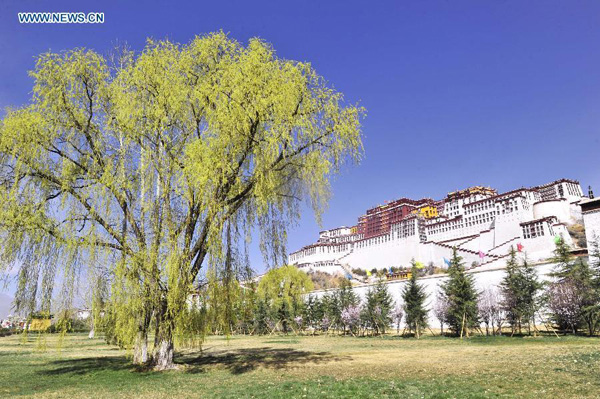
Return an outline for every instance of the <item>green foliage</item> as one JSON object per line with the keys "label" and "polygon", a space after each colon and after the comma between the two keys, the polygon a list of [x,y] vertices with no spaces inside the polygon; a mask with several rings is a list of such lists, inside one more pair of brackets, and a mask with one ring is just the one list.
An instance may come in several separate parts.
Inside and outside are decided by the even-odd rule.
{"label": "green foliage", "polygon": [[[556,243],[554,262],[557,264],[553,275],[558,280],[549,291],[550,300],[555,305],[560,303],[564,306],[553,306],[553,318],[564,331],[568,328],[576,332],[579,327],[585,326],[589,335],[593,335],[597,329],[600,321],[600,288],[598,271],[580,257],[576,259],[570,252],[570,248],[561,237]],[[574,314],[567,318],[560,309],[571,309]],[[590,259],[594,259],[594,249],[592,249]]]}
{"label": "green foliage", "polygon": [[441,293],[444,300],[448,303],[447,316],[447,323],[455,334],[462,336],[466,333],[467,337],[470,328],[475,328],[479,325],[477,300],[478,294],[475,288],[473,278],[470,274],[466,274],[462,259],[458,254],[456,248],[454,248],[452,257],[448,271],[448,280],[441,285]]}
{"label": "green foliage", "polygon": [[[299,199],[308,198],[318,219],[328,199],[330,177],[344,164],[359,161],[362,150],[360,124],[364,109],[344,103],[342,94],[329,87],[309,64],[278,58],[270,44],[254,38],[245,46],[220,33],[196,37],[187,44],[150,40],[139,55],[123,48],[111,61],[89,49],[41,54],[31,75],[34,80],[32,103],[9,112],[0,123],[0,172],[1,272],[16,265],[21,269],[16,307],[27,312],[49,309],[50,298],[58,296],[61,308],[70,309],[77,276],[104,278],[107,296],[94,302],[94,315],[110,308],[110,332],[122,345],[145,345],[152,324],[157,343],[165,342],[166,351],[155,356],[172,357],[172,343],[205,331],[190,319],[187,300],[199,287],[202,267],[226,268],[230,256],[243,261],[244,255],[230,252],[230,248],[247,246],[254,229],[258,230],[262,252],[268,264],[280,265],[286,257],[285,244],[287,227],[299,217]],[[223,331],[231,330],[233,308],[227,303],[224,318],[209,316]],[[90,270],[99,264],[106,271],[97,275]],[[59,293],[54,292],[53,281],[63,281]]]}
{"label": "green foliage", "polygon": [[551,262],[556,263],[556,268],[553,274],[553,276],[558,278],[560,281],[570,278],[573,272],[574,257],[571,253],[571,248],[565,241],[562,237],[558,237],[555,241],[554,257]]}
{"label": "green foliage", "polygon": [[281,267],[269,270],[261,279],[258,286],[258,294],[261,299],[268,308],[270,313],[283,332],[288,332],[293,318],[303,313],[302,309],[303,305],[302,296],[313,290],[313,283],[308,275],[294,266],[290,265],[286,265]]}
{"label": "green foliage", "polygon": [[500,287],[503,299],[502,305],[513,332],[518,329],[520,333],[524,324],[530,329],[535,324],[535,315],[541,304],[540,292],[543,286],[538,280],[536,271],[528,264],[526,258],[519,266],[516,256],[516,252],[512,246],[509,253],[509,258],[506,265],[506,274],[501,282]]}
{"label": "green foliage", "polygon": [[392,312],[393,300],[387,286],[383,280],[379,280],[374,287],[367,291],[361,316],[364,326],[371,329],[374,334],[384,334],[392,321]]}
{"label": "green foliage", "polygon": [[313,290],[313,283],[308,275],[294,266],[290,265],[275,268],[268,271],[261,279],[258,285],[258,295],[260,296],[273,306],[278,307],[280,302],[287,302],[290,306],[301,301],[303,295]]}
{"label": "green foliage", "polygon": [[339,296],[334,292],[325,295],[321,297],[321,303],[323,316],[320,321],[319,319],[320,327],[323,331],[327,331],[331,328],[335,328],[341,321],[341,315],[342,309],[339,302]]}
{"label": "green foliage", "polygon": [[353,290],[351,282],[347,279],[343,279],[340,283],[340,288],[336,291],[338,298],[339,306],[342,310],[348,307],[357,305],[360,301],[357,295]]}
{"label": "green foliage", "polygon": [[320,323],[324,316],[324,308],[321,300],[317,297],[313,295],[309,295],[307,299],[303,308],[302,316],[304,321],[304,325],[311,328],[315,331],[320,327]]}
{"label": "green foliage", "polygon": [[411,277],[407,284],[404,287],[402,292],[403,306],[405,317],[405,322],[410,332],[414,332],[416,337],[419,338],[422,332],[427,326],[428,311],[425,306],[425,302],[427,299],[427,295],[423,287],[418,282],[418,270],[415,262],[413,258],[412,262]]}
{"label": "green foliage", "polygon": [[270,308],[264,299],[259,298],[257,302],[255,313],[255,317],[254,332],[258,334],[265,334],[271,332],[271,324],[272,316],[270,310]]}

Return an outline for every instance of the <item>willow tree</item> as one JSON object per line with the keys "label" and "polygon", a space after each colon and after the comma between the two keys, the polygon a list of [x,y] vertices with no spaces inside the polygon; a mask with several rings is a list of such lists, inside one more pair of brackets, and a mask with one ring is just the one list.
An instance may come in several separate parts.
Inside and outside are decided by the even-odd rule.
{"label": "willow tree", "polygon": [[289,321],[293,318],[301,313],[301,309],[303,305],[302,296],[307,293],[313,290],[314,286],[308,274],[291,265],[287,265],[269,270],[261,279],[258,285],[257,293],[259,297],[269,308],[273,314],[277,314],[278,324],[281,323],[282,330],[287,333]]}
{"label": "willow tree", "polygon": [[[1,167],[0,210],[3,268],[21,268],[17,304],[21,309],[48,308],[55,281],[63,282],[60,296],[67,307],[79,277],[108,276],[109,287],[106,305],[115,320],[114,332],[120,344],[134,348],[134,361],[149,362],[157,369],[172,368],[174,346],[198,325],[190,321],[190,297],[205,269],[227,267],[228,247],[245,246],[257,230],[262,253],[269,264],[281,264],[285,257],[286,228],[299,217],[300,201],[307,199],[318,218],[327,202],[330,178],[346,163],[357,162],[362,152],[360,125],[363,109],[344,102],[342,94],[329,87],[308,63],[280,59],[269,44],[254,38],[245,46],[220,33],[195,38],[185,46],[167,41],[150,41],[139,55],[123,50],[113,59],[85,49],[40,55],[31,76],[34,80],[32,101],[28,105],[7,112],[0,126],[0,159]],[[153,352],[146,356],[149,327],[155,328]]]}

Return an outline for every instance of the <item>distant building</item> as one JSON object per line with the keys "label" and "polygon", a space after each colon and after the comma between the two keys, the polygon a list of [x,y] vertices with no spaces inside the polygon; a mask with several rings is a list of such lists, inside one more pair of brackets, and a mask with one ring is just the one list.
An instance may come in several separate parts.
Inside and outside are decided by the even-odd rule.
{"label": "distant building", "polygon": [[586,240],[588,249],[592,247],[592,243],[600,239],[600,198],[593,198],[593,195],[590,189],[590,198],[581,201],[580,205],[586,233]]}
{"label": "distant building", "polygon": [[532,262],[552,257],[555,237],[560,236],[573,245],[566,226],[582,218],[579,203],[585,200],[579,182],[568,179],[561,179],[548,184],[501,193],[489,187],[477,186],[449,193],[444,199],[436,200],[427,198],[416,200],[402,198],[367,210],[365,215],[359,217],[357,225],[321,231],[318,241],[289,254],[289,263],[304,268],[317,269],[330,272],[359,268],[365,270],[404,266],[408,266],[411,259],[443,267],[451,255],[454,246],[467,265],[476,264],[483,267],[504,265],[507,252],[511,246],[525,251]]}
{"label": "distant building", "polygon": [[91,310],[89,309],[84,309],[86,308],[82,309],[76,309],[75,312],[75,318],[79,320],[85,320],[89,319],[91,315]]}
{"label": "distant building", "polygon": [[26,323],[26,319],[22,317],[17,316],[10,314],[4,319],[0,321],[0,327],[4,329],[23,329]]}

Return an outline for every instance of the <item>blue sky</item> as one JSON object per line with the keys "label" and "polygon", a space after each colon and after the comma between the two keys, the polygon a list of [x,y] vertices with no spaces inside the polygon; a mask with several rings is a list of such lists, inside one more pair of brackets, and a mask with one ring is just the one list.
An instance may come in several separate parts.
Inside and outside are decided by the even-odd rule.
{"label": "blue sky", "polygon": [[[600,73],[600,2],[594,1],[340,1],[209,1],[110,1],[96,2],[48,0],[5,0],[0,3],[0,109],[27,103],[33,83],[26,72],[33,68],[35,56],[43,52],[85,47],[105,53],[118,43],[126,42],[135,50],[141,50],[147,37],[186,42],[196,35],[221,29],[243,43],[256,35],[271,43],[281,57],[311,62],[317,71],[352,102],[359,102],[369,110],[364,123],[365,160],[359,166],[347,169],[334,182],[330,208],[323,216],[323,228],[353,224],[367,208],[401,196],[441,198],[449,191],[473,185],[489,185],[501,191],[544,183],[563,177],[578,179],[586,191],[590,183],[600,195]],[[104,25],[19,25],[16,13],[24,11],[105,12]],[[294,250],[314,240],[320,228],[308,210],[289,236],[289,247]],[[256,270],[264,269],[256,250],[251,259]]]}

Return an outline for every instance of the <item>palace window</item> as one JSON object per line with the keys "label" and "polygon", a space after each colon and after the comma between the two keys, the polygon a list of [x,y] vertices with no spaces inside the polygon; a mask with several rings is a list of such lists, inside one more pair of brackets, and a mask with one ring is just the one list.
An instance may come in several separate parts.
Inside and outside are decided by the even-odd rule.
{"label": "palace window", "polygon": [[533,223],[522,226],[523,236],[525,238],[534,238],[542,236],[544,236],[544,233],[543,222],[535,222],[537,223]]}

